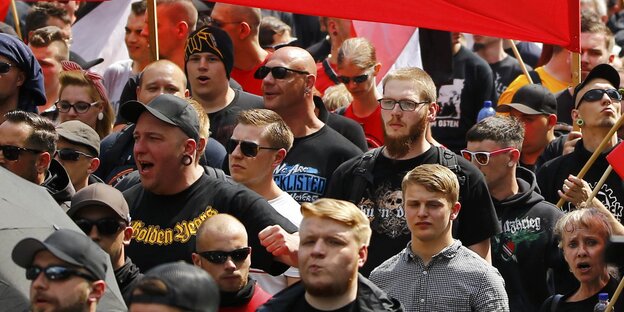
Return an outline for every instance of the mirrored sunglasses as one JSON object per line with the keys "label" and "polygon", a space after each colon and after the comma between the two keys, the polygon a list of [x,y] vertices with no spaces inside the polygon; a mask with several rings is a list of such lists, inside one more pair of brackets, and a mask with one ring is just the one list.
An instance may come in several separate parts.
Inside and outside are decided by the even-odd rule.
{"label": "mirrored sunglasses", "polygon": [[118,219],[112,218],[105,218],[97,220],[79,219],[73,220],[76,224],[84,233],[88,235],[91,231],[94,225],[96,227],[99,234],[107,236],[115,234],[125,226],[124,222]]}
{"label": "mirrored sunglasses", "polygon": [[507,152],[514,150],[517,148],[509,147],[489,152],[485,152],[481,151],[479,152],[475,152],[469,151],[465,149],[460,151],[462,156],[469,161],[473,160],[480,165],[485,166],[489,163],[490,157]]}
{"label": "mirrored sunglasses", "polygon": [[4,159],[11,161],[15,161],[19,159],[20,154],[23,152],[30,152],[35,154],[42,153],[42,151],[28,148],[20,147],[9,145],[0,145],[0,151],[2,151]]}
{"label": "mirrored sunglasses", "polygon": [[229,256],[234,262],[240,262],[245,260],[251,251],[251,247],[242,247],[244,248],[237,249],[229,252],[223,251],[212,251],[198,252],[198,254],[210,262],[216,264],[222,264],[226,262]]}
{"label": "mirrored sunglasses", "polygon": [[85,113],[93,106],[99,103],[99,101],[96,101],[92,103],[82,102],[84,101],[77,102],[74,104],[72,104],[67,101],[62,101],[58,100],[55,104],[59,112],[65,113],[69,112],[72,107],[73,107],[75,111],[79,114],[81,114]]}
{"label": "mirrored sunglasses", "polygon": [[240,149],[243,155],[250,157],[256,157],[260,149],[279,150],[279,148],[258,146],[260,145],[253,142],[233,139],[229,139],[226,143],[226,150],[228,154],[232,154],[236,148],[236,147],[240,145]]}
{"label": "mirrored sunglasses", "polygon": [[310,73],[306,71],[301,71],[288,68],[279,66],[273,67],[261,66],[254,74],[254,79],[264,79],[270,72],[275,79],[285,79],[289,71],[295,73],[308,75]]}
{"label": "mirrored sunglasses", "polygon": [[26,280],[34,280],[38,277],[40,273],[44,273],[47,279],[53,281],[61,281],[69,279],[72,276],[76,276],[84,278],[90,281],[94,281],[98,279],[89,274],[81,272],[80,271],[62,266],[51,266],[43,268],[36,266],[32,266],[26,269]]}
{"label": "mirrored sunglasses", "polygon": [[62,149],[57,151],[58,158],[64,161],[77,161],[80,157],[81,155],[87,158],[92,158],[96,157],[82,152],[80,151],[69,149]]}

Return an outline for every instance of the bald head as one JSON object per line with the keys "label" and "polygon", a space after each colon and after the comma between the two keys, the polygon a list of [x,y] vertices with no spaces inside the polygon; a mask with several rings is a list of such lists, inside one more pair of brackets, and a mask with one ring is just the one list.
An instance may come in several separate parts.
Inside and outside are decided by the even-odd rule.
{"label": "bald head", "polygon": [[198,230],[197,237],[196,246],[198,250],[211,250],[212,243],[218,241],[227,240],[233,237],[244,237],[245,242],[248,239],[247,232],[243,224],[236,218],[228,214],[218,214],[204,221]]}
{"label": "bald head", "polygon": [[217,12],[219,16],[229,18],[231,18],[226,21],[231,21],[233,20],[245,22],[253,29],[257,32],[262,18],[261,11],[259,8],[253,8],[249,7],[230,4],[222,3],[217,2],[213,8],[213,12]]}
{"label": "bald head", "polygon": [[308,51],[304,49],[297,47],[284,47],[275,51],[270,58],[270,60],[276,59],[282,61],[287,64],[289,64],[288,68],[294,69],[307,72],[315,76],[317,74],[315,61]]}
{"label": "bald head", "polygon": [[157,0],[157,6],[170,8],[170,10],[167,10],[163,17],[168,18],[171,23],[176,24],[179,22],[184,22],[188,25],[189,33],[194,30],[197,22],[198,16],[198,12],[191,0]]}
{"label": "bald head", "polygon": [[186,97],[188,94],[188,90],[186,89],[187,81],[185,74],[176,64],[168,60],[160,60],[152,63],[145,67],[140,76],[139,85],[137,88],[137,99],[143,103],[147,103],[160,94],[172,94],[182,98]]}

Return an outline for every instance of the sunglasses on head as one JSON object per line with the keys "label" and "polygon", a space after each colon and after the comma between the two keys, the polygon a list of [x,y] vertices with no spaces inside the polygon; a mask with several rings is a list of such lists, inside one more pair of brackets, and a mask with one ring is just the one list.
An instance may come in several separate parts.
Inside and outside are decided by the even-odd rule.
{"label": "sunglasses on head", "polygon": [[226,143],[226,150],[228,154],[232,154],[236,148],[236,147],[240,145],[240,149],[243,155],[250,157],[256,157],[260,149],[279,150],[279,148],[258,146],[260,145],[253,142],[233,139],[229,139]]}
{"label": "sunglasses on head", "polygon": [[273,67],[261,66],[254,74],[254,79],[264,79],[270,72],[275,79],[285,79],[289,71],[295,73],[308,75],[310,73],[306,71],[301,71],[288,68],[279,66]]}
{"label": "sunglasses on head", "polygon": [[388,98],[383,98],[378,100],[382,109],[387,110],[393,110],[396,105],[398,104],[401,110],[404,111],[414,111],[419,106],[417,105],[429,103],[429,101],[417,102],[410,100],[404,99],[400,100],[396,100]]}
{"label": "sunglasses on head", "polygon": [[9,63],[5,62],[0,62],[0,74],[4,74],[8,73],[13,65]]}
{"label": "sunglasses on head", "polygon": [[485,166],[489,163],[490,157],[495,156],[499,154],[514,150],[517,148],[509,147],[489,152],[472,152],[464,149],[460,151],[462,156],[467,160],[472,162],[473,158],[479,165]]}
{"label": "sunglasses on head", "polygon": [[607,96],[613,100],[621,101],[620,100],[622,99],[622,95],[620,93],[617,89],[592,89],[588,91],[583,95],[582,100],[589,101],[597,101],[601,99],[606,92]]}
{"label": "sunglasses on head", "polygon": [[98,279],[89,274],[81,272],[75,269],[68,268],[63,266],[51,266],[43,268],[36,266],[32,266],[26,269],[26,276],[27,280],[35,280],[42,271],[48,280],[57,281],[61,281],[69,279],[72,276],[78,276],[86,279],[90,281],[94,281]]}
{"label": "sunglasses on head", "polygon": [[363,83],[364,82],[369,78],[369,74],[364,74],[362,75],[357,76],[353,77],[343,76],[338,76],[337,79],[342,83],[346,85],[347,85],[352,81],[357,84]]}
{"label": "sunglasses on head", "polygon": [[216,264],[222,264],[226,262],[229,256],[234,262],[240,262],[246,259],[248,255],[249,255],[251,251],[251,247],[242,247],[244,248],[237,249],[229,252],[221,251],[212,251],[198,252],[198,254],[210,262]]}
{"label": "sunglasses on head", "polygon": [[1,150],[5,159],[10,161],[14,161],[18,160],[19,157],[22,152],[30,152],[35,154],[42,153],[42,151],[28,148],[20,147],[9,145],[0,145],[0,152]]}
{"label": "sunglasses on head", "polygon": [[96,157],[85,153],[84,153],[80,151],[69,149],[62,149],[57,151],[57,156],[58,154],[59,159],[66,161],[76,161],[79,159],[81,155],[87,158],[92,158]]}
{"label": "sunglasses on head", "polygon": [[75,111],[79,114],[81,114],[85,113],[93,106],[99,103],[99,101],[96,101],[92,103],[89,103],[81,101],[77,102],[74,104],[72,104],[67,101],[63,100],[64,101],[58,100],[55,104],[59,112],[65,113],[69,112],[72,107],[73,107]]}
{"label": "sunglasses on head", "polygon": [[82,231],[88,235],[91,231],[95,225],[99,234],[106,236],[116,234],[125,224],[124,222],[114,218],[104,218],[97,220],[79,219],[73,220],[76,224]]}

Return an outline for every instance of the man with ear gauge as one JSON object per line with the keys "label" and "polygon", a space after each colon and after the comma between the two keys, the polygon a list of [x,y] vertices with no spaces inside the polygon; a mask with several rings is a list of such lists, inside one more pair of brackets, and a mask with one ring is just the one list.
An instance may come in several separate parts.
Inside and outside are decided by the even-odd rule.
{"label": "man with ear gauge", "polygon": [[[519,165],[525,133],[522,123],[513,117],[493,116],[480,121],[467,132],[467,149],[461,151],[463,157],[472,162],[484,175],[499,221],[502,226],[502,233],[495,235],[492,241],[492,262],[506,281],[505,286],[509,299],[509,304],[512,311],[537,311],[543,301],[552,294],[549,285],[554,285],[557,292],[561,292],[569,287],[573,288],[576,284],[559,252],[553,230],[557,221],[563,216],[563,212],[540,196],[534,174],[529,170]],[[522,92],[521,88],[516,95]]]}
{"label": "man with ear gauge", "polygon": [[[622,96],[618,90],[620,83],[620,77],[617,71],[610,65],[601,63],[592,69],[585,80],[574,88],[574,107],[572,114],[582,132],[582,137],[576,144],[572,153],[561,156],[545,163],[537,173],[538,184],[546,200],[556,204],[561,197],[567,201],[561,208],[565,211],[570,211],[584,203],[584,199],[570,194],[579,194],[578,190],[583,188],[583,183],[576,176],[611,129],[621,117],[621,104]],[[623,206],[624,202],[624,181],[613,171],[595,196],[611,213],[616,220],[622,223]],[[605,157],[620,141],[615,133],[608,141],[605,148],[583,178],[591,188],[595,186],[609,165]]]}
{"label": "man with ear gauge", "polygon": [[155,97],[148,105],[137,102],[128,102],[122,106],[121,113],[124,118],[136,124],[133,135],[135,142],[133,151],[141,182],[124,192],[133,219],[131,225],[134,231],[133,240],[126,251],[143,272],[158,264],[181,260],[190,262],[197,230],[203,221],[221,212],[230,213],[244,224],[248,232],[250,246],[256,251],[253,265],[273,274],[280,274],[288,267],[275,261],[274,257],[290,265],[296,265],[295,257],[298,244],[298,236],[289,233],[296,232],[296,227],[280,215],[260,196],[242,186],[209,177],[199,163],[196,151],[200,140],[199,119],[197,112],[186,99],[167,94]]}

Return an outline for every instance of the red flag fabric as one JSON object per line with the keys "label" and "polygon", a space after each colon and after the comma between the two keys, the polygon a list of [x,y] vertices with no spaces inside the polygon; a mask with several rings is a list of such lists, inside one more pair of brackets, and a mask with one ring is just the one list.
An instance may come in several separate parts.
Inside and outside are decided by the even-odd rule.
{"label": "red flag fabric", "polygon": [[620,143],[606,156],[606,158],[609,163],[612,167],[615,172],[620,176],[620,178],[624,179],[624,144]]}
{"label": "red flag fabric", "polygon": [[5,21],[5,18],[9,12],[9,8],[10,6],[11,0],[0,0],[0,20]]}
{"label": "red flag fabric", "polygon": [[310,15],[329,16],[357,20],[380,22],[442,30],[462,32],[535,42],[541,42],[563,46],[574,52],[580,52],[580,24],[579,1],[561,0],[532,0],[512,1],[490,0],[463,0],[459,1],[439,0],[424,0],[420,1],[402,0],[381,1],[377,0],[343,0],[339,1],[321,0],[303,0],[299,1],[285,0],[218,0],[222,2]]}

